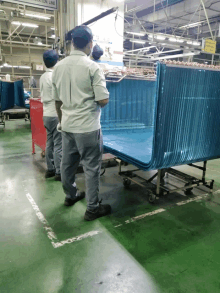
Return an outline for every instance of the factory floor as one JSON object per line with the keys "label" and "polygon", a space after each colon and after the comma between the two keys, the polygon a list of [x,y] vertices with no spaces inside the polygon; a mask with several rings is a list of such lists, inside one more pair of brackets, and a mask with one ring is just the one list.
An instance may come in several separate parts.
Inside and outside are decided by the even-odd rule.
{"label": "factory floor", "polygon": [[[30,123],[22,120],[6,121],[5,131],[0,125],[0,231],[0,293],[11,293],[63,293],[76,292],[83,293],[144,292],[183,293],[187,292],[212,293],[220,292],[220,192],[220,160],[208,161],[207,179],[215,179],[214,192],[210,197],[206,188],[196,188],[190,198],[181,193],[160,198],[154,205],[148,203],[146,190],[133,184],[129,189],[124,189],[121,178],[117,174],[117,167],[107,169],[101,180],[100,198],[104,198],[102,202],[112,204],[113,214],[90,223],[82,220],[86,207],[85,199],[69,209],[63,205],[64,197],[61,183],[50,179],[45,181],[44,176],[46,166],[39,147],[34,157],[31,153],[31,136]],[[199,170],[185,166],[177,168],[193,175],[201,174]],[[84,189],[84,174],[79,174],[77,179],[78,187]],[[152,174],[146,173],[147,178]]]}

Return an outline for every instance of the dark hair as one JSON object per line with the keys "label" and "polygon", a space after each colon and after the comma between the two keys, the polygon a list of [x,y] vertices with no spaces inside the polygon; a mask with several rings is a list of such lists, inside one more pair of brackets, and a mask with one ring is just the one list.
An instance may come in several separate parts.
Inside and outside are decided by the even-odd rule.
{"label": "dark hair", "polygon": [[49,50],[45,52],[44,51],[43,58],[44,62],[46,67],[49,68],[51,68],[55,66],[59,58],[59,57],[56,51],[54,50]]}
{"label": "dark hair", "polygon": [[72,37],[73,45],[77,48],[82,49],[86,47],[93,39],[93,35],[91,29],[88,27],[84,25],[79,26],[75,27],[72,33]]}

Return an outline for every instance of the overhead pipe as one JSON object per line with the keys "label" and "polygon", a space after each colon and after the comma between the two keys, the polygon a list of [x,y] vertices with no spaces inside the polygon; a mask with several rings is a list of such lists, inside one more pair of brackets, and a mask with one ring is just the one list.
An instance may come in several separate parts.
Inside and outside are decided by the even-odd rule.
{"label": "overhead pipe", "polygon": [[[97,16],[86,22],[82,23],[82,25],[88,25],[94,23],[94,22],[99,20],[117,11],[119,7],[114,7],[110,9],[105,12],[104,12]],[[66,41],[70,41],[71,40],[71,36],[74,29],[70,31],[66,34]]]}

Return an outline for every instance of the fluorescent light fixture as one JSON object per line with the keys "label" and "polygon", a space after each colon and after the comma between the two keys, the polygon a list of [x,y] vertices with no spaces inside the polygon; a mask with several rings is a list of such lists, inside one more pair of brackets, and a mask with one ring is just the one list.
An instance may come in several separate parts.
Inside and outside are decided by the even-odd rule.
{"label": "fluorescent light fixture", "polygon": [[168,59],[172,59],[188,56],[193,56],[198,54],[201,52],[189,52],[191,53],[186,53],[174,55],[165,56],[153,58],[153,60],[161,60]]}
{"label": "fluorescent light fixture", "polygon": [[170,40],[169,41],[173,42],[177,42],[177,39],[173,37],[172,37],[168,39]]}
{"label": "fluorescent light fixture", "polygon": [[182,43],[186,40],[178,38],[177,38],[177,42],[180,43]]}
{"label": "fluorescent light fixture", "polygon": [[37,45],[43,45],[43,43],[42,42],[38,42]]}
{"label": "fluorescent light fixture", "polygon": [[205,21],[199,21],[201,22],[197,22],[186,25],[180,27],[180,29],[191,28],[199,26],[201,26],[201,24]]}
{"label": "fluorescent light fixture", "polygon": [[55,39],[56,38],[55,34],[54,34],[50,36],[51,39]]}
{"label": "fluorescent light fixture", "polygon": [[28,66],[17,66],[18,69],[30,69],[32,67]]}
{"label": "fluorescent light fixture", "polygon": [[20,25],[27,27],[36,28],[40,27],[38,25],[29,23],[22,23],[15,21],[13,21],[12,24],[15,25],[21,26]]}
{"label": "fluorescent light fixture", "polygon": [[17,21],[12,21],[12,24],[15,25],[21,25],[21,23]]}
{"label": "fluorescent light fixture", "polygon": [[[159,35],[155,34],[154,37],[155,38],[158,40],[165,40],[166,38],[166,36],[158,34]],[[148,38],[153,39],[153,34],[148,34]]]}
{"label": "fluorescent light fixture", "polygon": [[160,35],[156,35],[156,38],[159,40],[165,40],[167,38],[164,36]]}
{"label": "fluorescent light fixture", "polygon": [[129,40],[134,43],[145,44],[147,42],[143,40]]}
{"label": "fluorescent light fixture", "polygon": [[55,30],[55,28],[53,27],[51,27],[51,30]]}
{"label": "fluorescent light fixture", "polygon": [[200,42],[194,41],[192,44],[195,46],[200,46],[201,45]]}
{"label": "fluorescent light fixture", "polygon": [[22,23],[22,26],[33,28],[38,28],[39,26],[35,24],[27,23]]}
{"label": "fluorescent light fixture", "polygon": [[193,44],[193,42],[189,40],[188,39],[187,44],[191,44],[189,45]]}
{"label": "fluorescent light fixture", "polygon": [[32,67],[28,66],[12,66],[13,68],[22,69],[30,69]]}
{"label": "fluorescent light fixture", "polygon": [[27,13],[20,13],[20,14],[25,16],[32,17],[40,19],[42,19],[48,20],[52,17],[42,15]]}
{"label": "fluorescent light fixture", "polygon": [[145,36],[147,34],[145,33],[144,33],[140,32],[142,33],[132,32],[128,32],[126,33],[131,34],[139,36]]}
{"label": "fluorescent light fixture", "polygon": [[28,66],[15,66],[17,65],[13,66],[6,63],[5,63],[0,67],[3,68],[1,67],[10,68],[14,67],[12,68],[25,69],[29,69],[32,67]]}

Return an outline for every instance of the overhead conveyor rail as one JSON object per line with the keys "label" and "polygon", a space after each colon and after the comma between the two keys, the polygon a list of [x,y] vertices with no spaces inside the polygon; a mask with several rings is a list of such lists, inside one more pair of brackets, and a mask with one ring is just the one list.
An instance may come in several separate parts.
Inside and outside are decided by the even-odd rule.
{"label": "overhead conveyor rail", "polygon": [[[220,157],[220,90],[219,86],[220,82],[220,71],[213,69],[190,68],[179,66],[175,66],[158,63],[157,70],[157,79],[154,85],[155,95],[152,91],[147,81],[133,81],[133,84],[128,85],[127,92],[121,90],[125,80],[121,81],[121,89],[117,83],[110,86],[111,101],[109,107],[102,112],[104,116],[113,111],[113,105],[116,106],[117,119],[114,125],[109,121],[103,124],[104,142],[105,151],[118,157],[119,160],[133,165],[144,171],[157,170],[166,170],[173,174],[172,167],[182,165],[206,161]],[[189,189],[189,183],[200,184],[213,188],[213,181],[208,182],[203,179],[196,183],[193,178],[188,179],[185,175],[186,183]],[[125,179],[133,180],[133,176],[128,176],[120,170],[120,175],[123,175]],[[162,186],[159,182],[157,188],[155,195],[159,195]],[[154,114],[150,124],[148,113]],[[126,128],[121,127],[123,119],[125,119]],[[136,121],[132,118],[136,116],[140,120]],[[174,175],[180,178],[180,173]],[[207,170],[204,166],[203,173]],[[130,111],[125,110],[130,107]],[[183,190],[188,189],[184,186]],[[134,90],[134,83],[136,91]]]}

